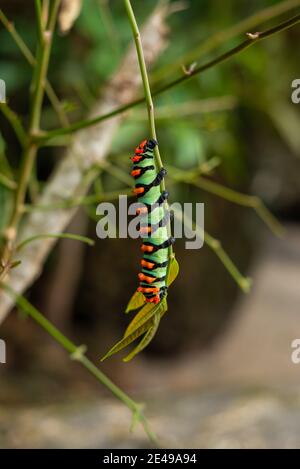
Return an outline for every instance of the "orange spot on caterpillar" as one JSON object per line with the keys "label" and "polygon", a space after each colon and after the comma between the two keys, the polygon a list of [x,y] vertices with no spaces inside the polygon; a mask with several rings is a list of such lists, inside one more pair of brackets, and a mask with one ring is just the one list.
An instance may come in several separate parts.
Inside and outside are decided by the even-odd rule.
{"label": "orange spot on caterpillar", "polygon": [[142,157],[137,155],[134,156],[130,158],[132,162],[139,162],[140,161]]}
{"label": "orange spot on caterpillar", "polygon": [[144,243],[141,247],[141,250],[144,252],[152,252],[154,248],[153,247],[153,246],[144,245]]}
{"label": "orange spot on caterpillar", "polygon": [[136,170],[131,171],[131,176],[134,177],[140,175],[141,171],[140,169],[136,169]]}
{"label": "orange spot on caterpillar", "polygon": [[143,140],[135,150],[136,153],[140,153],[143,152],[144,149],[147,143],[147,140]]}
{"label": "orange spot on caterpillar", "polygon": [[159,295],[155,295],[157,296],[150,298],[146,298],[146,302],[151,303],[153,303],[158,304],[160,300]]}
{"label": "orange spot on caterpillar", "polygon": [[137,187],[139,188],[134,188],[133,191],[134,194],[136,195],[144,193],[144,187]]}
{"label": "orange spot on caterpillar", "polygon": [[149,262],[148,262],[143,259],[140,261],[141,265],[141,266],[145,267],[151,270],[154,266],[156,264]]}
{"label": "orange spot on caterpillar", "polygon": [[147,234],[152,232],[152,228],[150,227],[141,227],[139,231],[142,235],[145,234]]}
{"label": "orange spot on caterpillar", "polygon": [[149,277],[142,273],[140,273],[139,272],[138,277],[140,281],[144,281],[148,283],[152,283],[157,279],[155,278]]}
{"label": "orange spot on caterpillar", "polygon": [[142,208],[137,208],[136,210],[136,214],[138,215],[143,214],[147,214],[148,212],[147,208],[145,207],[140,207]]}
{"label": "orange spot on caterpillar", "polygon": [[154,293],[159,292],[159,288],[155,287],[138,287],[137,291],[139,292],[146,293]]}

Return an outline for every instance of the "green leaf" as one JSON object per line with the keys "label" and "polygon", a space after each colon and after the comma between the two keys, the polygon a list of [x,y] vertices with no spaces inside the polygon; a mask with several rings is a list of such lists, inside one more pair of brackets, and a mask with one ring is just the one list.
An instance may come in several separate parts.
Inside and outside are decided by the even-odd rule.
{"label": "green leaf", "polygon": [[138,328],[150,321],[156,313],[161,314],[163,313],[161,312],[167,310],[167,302],[165,297],[159,304],[155,305],[152,304],[154,303],[148,303],[139,311],[135,317],[131,322],[127,328],[125,332],[124,337],[125,337],[132,333]]}
{"label": "green leaf", "polygon": [[139,308],[145,304],[145,299],[144,295],[140,292],[136,291],[132,296],[126,308],[125,312],[126,314],[131,311]]}
{"label": "green leaf", "polygon": [[175,280],[178,275],[179,271],[179,265],[175,257],[176,256],[174,256],[171,261],[171,263],[169,269],[167,280],[167,286],[169,287]]}
{"label": "green leaf", "polygon": [[142,339],[134,350],[122,360],[125,362],[127,362],[131,360],[139,353],[147,347],[154,337],[158,329],[160,323],[161,315],[158,313],[156,313],[151,321],[152,325],[148,330]]}
{"label": "green leaf", "polygon": [[125,331],[124,336],[125,337],[132,333],[135,329],[137,324],[146,316],[146,320],[149,319],[148,314],[154,309],[155,305],[152,303],[146,303],[143,307],[136,315],[130,323]]}
{"label": "green leaf", "polygon": [[[139,317],[138,320],[133,320],[130,325],[132,330],[127,329],[123,338],[105,354],[101,361],[103,361],[112,355],[120,351],[126,347],[143,334],[153,325],[153,316],[157,315],[161,318],[167,309],[167,302],[165,297],[162,302],[157,305],[154,305],[150,303],[147,303],[138,314]],[[143,311],[143,315],[139,314]]]}
{"label": "green leaf", "polygon": [[115,344],[101,359],[101,361],[103,361],[111,356],[116,353],[120,351],[139,337],[148,329],[149,325],[150,324],[144,324],[141,326],[129,335],[125,337]]}

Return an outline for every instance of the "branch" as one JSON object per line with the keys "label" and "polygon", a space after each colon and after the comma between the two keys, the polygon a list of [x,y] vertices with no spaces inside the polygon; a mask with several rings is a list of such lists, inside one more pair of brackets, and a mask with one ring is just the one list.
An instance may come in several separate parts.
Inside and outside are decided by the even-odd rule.
{"label": "branch", "polygon": [[199,237],[203,239],[210,249],[215,253],[222,263],[228,272],[235,281],[240,288],[244,293],[249,293],[251,286],[251,279],[247,278],[242,275],[228,255],[224,250],[219,240],[211,236],[210,234],[203,230],[203,228],[197,224],[189,217],[186,214],[175,208],[173,209],[175,218],[189,226],[193,225],[193,228],[196,232]]}
{"label": "branch", "polygon": [[21,146],[24,147],[27,139],[26,137],[26,133],[20,120],[17,114],[9,107],[7,103],[0,103],[0,109],[1,111],[8,121],[13,129],[18,139]]}
{"label": "branch", "polygon": [[254,27],[257,32],[258,25],[293,9],[300,5],[300,0],[286,0],[263,9],[244,19],[225,30],[218,31],[207,39],[203,41],[193,49],[190,49],[175,61],[170,64],[166,64],[151,74],[151,81],[156,83],[160,80],[164,79],[172,73],[177,71],[181,68],[183,64],[190,64],[200,59],[205,54],[207,54],[218,47],[223,45],[227,41],[238,35],[251,31]]}
{"label": "branch", "polygon": [[[9,21],[1,9],[0,11],[0,20],[6,29],[10,34],[12,38],[27,61],[34,68],[36,64],[36,60],[32,53],[16,29],[13,23]],[[68,126],[69,122],[68,118],[63,109],[59,99],[56,94],[53,88],[46,78],[45,85],[45,90],[52,105],[60,121],[63,126]]]}
{"label": "branch", "polygon": [[[83,182],[86,172],[106,158],[110,150],[112,140],[121,123],[121,115],[109,121],[103,125],[81,131],[74,137],[73,142],[60,161],[51,179],[45,186],[44,190],[37,203],[37,207],[48,207],[47,211],[36,211],[30,212],[21,232],[19,241],[44,233],[59,233],[63,232],[74,214],[75,208],[57,208],[57,204],[62,204],[73,199],[83,199],[89,187],[89,182]],[[141,83],[137,67],[134,48],[130,48],[118,70],[103,92],[101,99],[96,103],[90,117],[107,112],[117,106],[121,106],[126,102],[133,99]],[[55,239],[44,239],[27,246],[18,257],[22,262],[20,266],[10,272],[9,285],[19,293],[23,292],[40,274],[46,257],[55,243]],[[150,66],[166,47],[166,27],[165,20],[168,14],[168,7],[164,5],[157,8],[148,20],[143,30],[145,60]],[[0,299],[0,324],[4,319],[13,305],[13,301],[8,295],[3,295]]]}
{"label": "branch", "polygon": [[[190,101],[158,106],[156,109],[156,122],[159,120],[167,120],[169,121],[174,119],[181,120],[187,117],[209,113],[228,111],[233,109],[238,105],[238,100],[232,96],[219,96],[221,97],[216,97]],[[141,121],[145,120],[145,115],[142,109],[140,110],[135,110],[134,115],[130,117],[135,120]]]}
{"label": "branch", "polygon": [[[198,74],[208,70],[236,55],[255,44],[271,36],[294,26],[300,21],[300,15],[298,15],[282,23],[277,26],[256,35],[254,38],[250,38],[215,59],[210,61],[205,64],[194,69],[190,74],[182,76],[159,88],[151,94],[153,96],[157,96],[186,81]],[[85,120],[80,121],[66,127],[42,133],[36,137],[36,140],[41,142],[46,141],[60,135],[70,134],[81,129],[87,128],[116,116],[136,106],[145,102],[145,98],[140,98],[127,103],[104,114]]]}
{"label": "branch", "polygon": [[258,196],[246,194],[239,192],[208,179],[191,172],[190,177],[188,172],[180,170],[176,168],[168,168],[168,174],[177,181],[181,181],[199,188],[205,191],[227,200],[231,202],[245,207],[252,208],[261,219],[275,235],[282,237],[284,233],[284,228],[268,209],[263,202]]}
{"label": "branch", "polygon": [[[143,84],[146,103],[150,130],[150,134],[151,138],[157,141],[155,122],[154,108],[148,76],[140,33],[131,4],[130,0],[124,0],[125,5],[132,30],[134,38],[139,65],[141,77]],[[156,169],[159,170],[163,167],[161,156],[160,157],[159,145],[156,145],[154,149],[154,157]],[[161,193],[166,190],[164,178],[163,178],[160,184]],[[171,237],[171,225],[169,219],[167,226],[168,237]],[[171,260],[173,253],[172,243],[168,249],[168,255]],[[164,205],[168,213],[168,204],[165,200]],[[170,262],[167,267],[170,268]]]}
{"label": "branch", "polygon": [[110,390],[113,395],[129,408],[132,413],[132,421],[139,421],[142,425],[150,441],[156,444],[158,443],[155,435],[150,428],[147,420],[143,412],[143,406],[132,399],[103,373],[98,367],[86,357],[86,347],[83,345],[77,346],[59,330],[39,311],[24,297],[18,294],[10,287],[0,282],[0,287],[8,293],[13,299],[16,304],[27,314],[59,344],[69,353],[71,360],[76,360],[105,387]]}
{"label": "branch", "polygon": [[[27,189],[37,153],[37,146],[33,141],[33,135],[39,131],[41,112],[44,94],[44,83],[47,75],[53,36],[58,8],[61,0],[54,0],[51,5],[49,16],[49,24],[47,28],[41,32],[40,39],[37,50],[37,56],[32,85],[33,92],[29,118],[28,137],[26,144],[23,150],[21,166],[17,189],[15,192],[12,211],[7,227],[4,232],[5,242],[1,255],[2,270],[0,273],[0,278],[5,278],[7,266],[10,264],[19,223],[22,215],[23,205],[25,200]],[[39,8],[37,5],[37,12],[39,17]],[[37,1],[36,5],[40,4]]]}

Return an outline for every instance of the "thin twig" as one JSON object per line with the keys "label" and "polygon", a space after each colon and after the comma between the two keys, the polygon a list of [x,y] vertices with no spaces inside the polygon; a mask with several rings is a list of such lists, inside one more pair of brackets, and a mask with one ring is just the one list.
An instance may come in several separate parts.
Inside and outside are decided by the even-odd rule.
{"label": "thin twig", "polygon": [[275,235],[282,237],[284,233],[284,229],[283,227],[267,208],[263,202],[258,196],[246,194],[239,192],[208,179],[205,178],[191,172],[191,175],[187,172],[176,169],[168,168],[168,174],[177,181],[186,182],[206,191],[236,204],[246,207],[253,208],[257,214]]}
{"label": "thin twig", "polygon": [[8,189],[12,190],[16,190],[17,186],[16,182],[4,174],[0,173],[0,183]]}
{"label": "thin twig", "polygon": [[170,64],[164,65],[151,73],[151,82],[156,83],[159,81],[164,79],[180,69],[183,64],[190,64],[200,59],[204,54],[208,54],[219,46],[221,46],[227,41],[238,35],[252,30],[252,28],[256,28],[256,32],[259,25],[267,21],[293,9],[300,5],[300,0],[287,0],[265,8],[244,19],[225,30],[218,31],[207,39],[203,41],[194,48],[190,49]]}
{"label": "thin twig", "polygon": [[[156,108],[156,121],[160,120],[183,119],[190,116],[209,113],[220,112],[231,110],[237,106],[238,102],[236,98],[232,96],[223,96],[221,97],[211,98],[200,100],[196,100],[173,104],[160,106]],[[145,120],[145,113],[141,110],[135,110],[134,116],[131,117],[135,120]]]}
{"label": "thin twig", "polygon": [[[155,124],[155,118],[154,107],[151,92],[145,60],[141,38],[138,26],[130,0],[124,0],[127,13],[132,30],[134,38],[143,86],[147,108],[150,131],[150,135],[153,140],[157,141],[157,138]],[[155,164],[158,171],[163,168],[162,161],[159,150],[159,145],[156,145],[154,149]],[[166,191],[164,177],[160,184],[161,193],[162,192]],[[171,237],[171,225],[169,220],[167,226],[168,237]],[[173,255],[173,249],[171,244],[168,249],[170,259]],[[164,203],[166,210],[168,210],[168,204],[166,200]]]}
{"label": "thin twig", "polygon": [[[271,36],[294,26],[300,21],[300,15],[298,15],[276,26],[261,33],[255,39],[248,39],[225,53],[199,67],[195,68],[190,75],[185,75],[172,81],[156,90],[152,94],[152,96],[157,96],[186,81],[198,74],[204,72],[236,55],[255,44]],[[146,99],[142,97],[128,103],[105,114],[90,119],[82,120],[73,124],[68,127],[42,132],[36,136],[36,141],[46,141],[60,135],[70,134],[81,129],[89,127],[118,115],[140,104],[144,103]]]}
{"label": "thin twig", "polygon": [[88,206],[100,202],[117,200],[120,195],[133,196],[131,187],[130,189],[125,189],[103,193],[104,194],[93,194],[86,196],[71,199],[47,205],[41,205],[37,204],[33,205],[24,205],[23,211],[25,213],[29,212],[48,211],[63,209],[68,210],[75,207],[84,206]]}
{"label": "thin twig", "polygon": [[86,346],[77,346],[58,329],[39,311],[24,297],[16,292],[8,285],[0,282],[0,287],[15,299],[16,304],[56,341],[60,345],[69,353],[71,359],[79,362],[87,370],[118,399],[129,408],[132,413],[133,418],[137,417],[149,439],[151,441],[156,445],[158,442],[157,437],[150,428],[147,420],[143,412],[143,406],[132,399],[120,388],[114,383],[92,362],[86,357]]}
{"label": "thin twig", "polygon": [[41,239],[50,238],[67,239],[80,241],[85,243],[91,246],[95,244],[93,239],[84,236],[71,233],[46,233],[44,234],[36,235],[26,239],[19,244],[16,248],[16,252],[21,250],[23,248],[30,243]]}
{"label": "thin twig", "polygon": [[[48,29],[44,31],[38,48],[36,66],[34,77],[34,88],[30,113],[28,131],[28,141],[23,152],[22,162],[20,176],[15,194],[14,202],[8,226],[5,231],[5,236],[6,242],[3,248],[2,259],[3,270],[0,274],[0,279],[4,274],[5,266],[10,263],[10,256],[12,255],[14,242],[16,238],[18,225],[22,214],[23,206],[30,177],[36,156],[37,152],[37,146],[33,139],[34,134],[39,131],[41,111],[44,93],[44,84],[47,73],[49,61],[52,42],[52,38],[58,9],[60,0],[55,0],[51,5],[49,16],[49,25]],[[37,13],[40,13],[39,8]]]}
{"label": "thin twig", "polygon": [[[36,60],[32,53],[16,29],[13,23],[9,21],[1,9],[0,10],[0,20],[6,29],[9,33],[23,55],[29,64],[34,68],[36,64]],[[68,118],[62,107],[61,103],[48,79],[45,79],[45,90],[48,96],[49,100],[57,115],[60,121],[63,126],[68,126],[69,122]],[[44,18],[43,22],[46,20]]]}
{"label": "thin twig", "polygon": [[175,218],[182,222],[182,221],[188,226],[192,225],[197,234],[208,246],[217,256],[231,276],[233,278],[244,293],[248,293],[251,287],[251,279],[243,276],[225,251],[222,246],[220,241],[209,234],[203,228],[197,224],[189,217],[183,212],[175,207],[173,210]]}
{"label": "thin twig", "polygon": [[8,121],[13,129],[22,147],[24,147],[27,139],[26,134],[26,133],[20,120],[17,114],[9,107],[7,103],[0,103],[0,109],[1,111]]}

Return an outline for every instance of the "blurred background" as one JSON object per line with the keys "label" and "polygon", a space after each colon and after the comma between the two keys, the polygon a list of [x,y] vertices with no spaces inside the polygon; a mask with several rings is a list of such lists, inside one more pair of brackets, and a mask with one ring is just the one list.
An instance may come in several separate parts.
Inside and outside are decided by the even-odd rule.
{"label": "blurred background", "polygon": [[[101,369],[128,393],[147,404],[147,414],[164,447],[300,447],[300,366],[291,362],[291,342],[300,336],[299,306],[300,214],[300,106],[291,102],[291,82],[299,76],[299,50],[300,30],[297,26],[257,44],[238,55],[155,98],[157,129],[162,157],[166,165],[187,172],[214,159],[216,166],[207,179],[241,192],[259,196],[287,229],[283,238],[276,237],[252,208],[241,206],[186,182],[170,183],[171,201],[205,202],[205,229],[219,241],[243,275],[252,278],[252,289],[247,295],[243,293],[215,254],[206,246],[197,251],[185,250],[183,241],[175,245],[180,274],[168,297],[169,309],[154,340],[145,352],[126,365],[118,354],[101,365]],[[0,337],[7,342],[7,364],[0,366],[0,447],[145,447],[149,445],[141,429],[129,434],[130,413],[76,363],[24,314],[15,310],[1,326]],[[89,356],[96,362],[121,336],[130,319],[123,312],[136,284],[140,252],[137,241],[126,239],[96,239],[96,204],[78,209],[67,231],[95,238],[95,247],[68,240],[60,240],[48,258],[43,273],[27,294],[29,300],[75,342],[87,344]],[[48,77],[61,100],[71,122],[84,118],[116,71],[131,39],[131,32],[122,2],[115,0],[83,0],[80,14],[69,33],[55,35]],[[191,0],[171,2],[174,11],[168,18],[168,46],[152,68],[150,78],[153,89],[181,75],[193,62],[204,63],[243,41],[246,33],[264,30],[298,13],[300,2],[265,0]],[[32,71],[6,29],[0,25],[0,78],[6,82],[9,104],[25,123],[28,119],[28,96]],[[137,143],[148,134],[145,107],[140,106],[129,111],[113,141],[109,161],[127,173],[130,169],[128,156]],[[36,44],[34,3],[15,0],[1,0],[1,8],[33,52]],[[57,146],[47,146],[41,151],[30,186],[29,201],[35,201],[68,143]],[[0,171],[6,171],[6,158],[12,168],[17,168],[20,160],[20,147],[5,118],[0,115]],[[101,172],[91,188],[91,193],[127,189],[126,185],[112,174]],[[285,5],[280,15],[259,19],[248,31],[241,22],[255,14],[280,4]],[[139,24],[146,21],[157,1],[133,2]],[[45,98],[42,122],[45,129],[58,127],[57,119],[49,102]],[[4,226],[9,206],[9,190],[0,184],[1,210],[0,226]]]}

